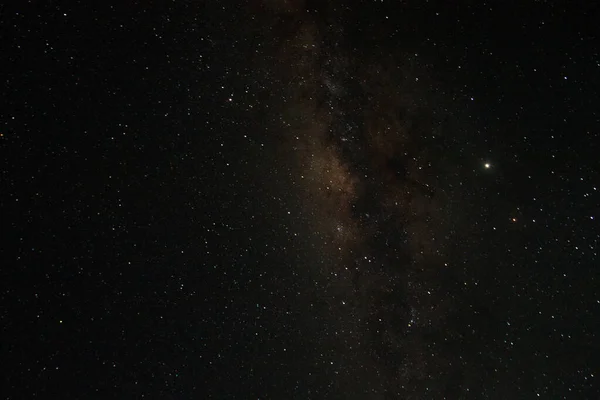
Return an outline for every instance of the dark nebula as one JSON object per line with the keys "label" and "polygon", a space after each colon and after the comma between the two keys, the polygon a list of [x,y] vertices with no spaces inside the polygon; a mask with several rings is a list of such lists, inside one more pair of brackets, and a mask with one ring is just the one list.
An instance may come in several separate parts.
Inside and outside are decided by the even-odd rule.
{"label": "dark nebula", "polygon": [[[451,189],[459,183],[452,166],[444,157],[445,152],[457,152],[447,135],[455,135],[459,132],[437,133],[443,128],[434,110],[445,107],[444,101],[427,95],[432,79],[405,61],[412,56],[402,46],[378,48],[370,52],[360,38],[348,39],[347,29],[361,23],[353,16],[338,16],[332,4],[312,13],[288,10],[287,18],[293,26],[272,50],[281,81],[286,82],[285,102],[272,104],[275,115],[282,115],[273,129],[281,134],[281,152],[289,156],[291,175],[298,178],[292,193],[301,199],[301,213],[310,216],[305,233],[321,238],[324,246],[316,249],[317,257],[326,260],[311,277],[325,287],[321,295],[331,299],[323,315],[332,324],[328,330],[353,333],[349,336],[336,334],[320,343],[325,349],[337,341],[360,352],[361,356],[343,363],[335,372],[345,388],[339,388],[341,398],[374,398],[421,393],[426,385],[432,395],[441,396],[454,385],[461,367],[444,360],[452,360],[464,345],[460,331],[449,322],[458,307],[451,278],[445,283],[451,250],[459,245],[451,226],[461,217],[461,195]],[[365,391],[352,385],[357,374],[372,374],[378,378]],[[328,13],[337,16],[323,24],[322,15]]]}

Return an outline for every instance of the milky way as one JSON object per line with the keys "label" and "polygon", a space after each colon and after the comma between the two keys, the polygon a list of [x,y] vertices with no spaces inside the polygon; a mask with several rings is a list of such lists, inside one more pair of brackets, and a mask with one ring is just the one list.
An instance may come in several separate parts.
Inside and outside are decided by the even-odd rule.
{"label": "milky way", "polygon": [[[310,219],[307,233],[316,238],[312,250],[321,263],[309,272],[328,306],[322,314],[332,343],[341,343],[352,353],[340,361],[344,367],[333,367],[337,382],[345,382],[337,390],[348,395],[371,387],[372,394],[416,392],[433,375],[451,377],[453,370],[443,354],[457,339],[446,323],[456,306],[443,283],[448,273],[447,253],[451,250],[456,208],[456,195],[452,194],[453,167],[443,156],[443,125],[434,109],[444,105],[427,90],[432,81],[424,74],[411,67],[410,54],[392,57],[355,47],[346,41],[344,20],[323,24],[323,15],[296,12],[302,7],[283,8],[275,17],[287,26],[288,35],[281,39],[271,58],[277,63],[269,67],[283,88],[285,102],[271,105],[278,116],[274,122],[284,162],[291,166],[296,195]],[[371,382],[356,384],[356,373]],[[446,381],[440,378],[439,390],[448,390]]]}

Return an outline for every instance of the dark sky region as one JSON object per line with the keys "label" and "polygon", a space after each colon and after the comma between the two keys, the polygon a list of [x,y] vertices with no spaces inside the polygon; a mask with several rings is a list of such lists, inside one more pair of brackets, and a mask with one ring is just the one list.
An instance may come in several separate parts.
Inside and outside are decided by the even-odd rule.
{"label": "dark sky region", "polygon": [[66,2],[21,1],[3,5],[0,13],[2,68],[0,111],[0,205],[1,213],[0,322],[1,398],[6,399],[591,399],[600,398],[600,295],[599,268],[600,175],[598,7],[592,2],[525,1],[515,2],[452,1],[290,0]]}

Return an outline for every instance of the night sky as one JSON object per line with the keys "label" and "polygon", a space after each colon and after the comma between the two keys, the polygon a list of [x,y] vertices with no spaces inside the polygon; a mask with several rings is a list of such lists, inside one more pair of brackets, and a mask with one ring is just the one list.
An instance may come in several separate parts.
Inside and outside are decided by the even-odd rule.
{"label": "night sky", "polygon": [[1,7],[0,192],[1,225],[0,256],[0,394],[3,399],[54,398],[61,399],[600,399],[600,111],[599,9],[593,2],[523,1],[519,2],[348,0],[155,1],[149,2],[20,1]]}

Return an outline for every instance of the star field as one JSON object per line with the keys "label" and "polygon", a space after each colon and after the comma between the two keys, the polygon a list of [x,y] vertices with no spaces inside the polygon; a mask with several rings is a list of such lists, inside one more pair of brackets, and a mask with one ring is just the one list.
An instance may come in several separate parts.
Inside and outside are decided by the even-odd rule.
{"label": "star field", "polygon": [[251,0],[238,2],[176,1],[151,5],[30,3],[5,6],[0,16],[5,72],[0,117],[0,205],[2,216],[0,295],[0,356],[6,368],[1,387],[4,398],[413,399],[598,398],[600,294],[597,278],[600,186],[598,93],[600,65],[595,7],[542,1],[519,5],[374,1]]}

